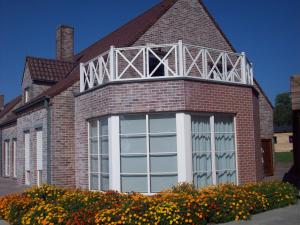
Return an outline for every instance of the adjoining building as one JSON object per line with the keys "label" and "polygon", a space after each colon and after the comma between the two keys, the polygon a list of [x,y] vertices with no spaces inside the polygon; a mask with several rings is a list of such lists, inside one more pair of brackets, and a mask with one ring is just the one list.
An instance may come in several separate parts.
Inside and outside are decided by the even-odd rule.
{"label": "adjoining building", "polygon": [[34,57],[26,57],[22,86],[22,95],[5,106],[0,113],[2,176],[15,177],[19,183],[31,185],[46,183],[63,186],[103,190],[112,189],[125,192],[135,191],[145,193],[154,193],[180,182],[189,182],[198,187],[214,184],[230,182],[239,184],[260,181],[264,176],[264,170],[261,139],[272,143],[273,133],[273,107],[254,77],[251,64],[244,53],[238,53],[233,47],[202,2],[197,0],[165,0],[77,54],[73,50],[73,40],[74,28],[60,25],[56,33],[57,52],[56,59],[45,59]]}
{"label": "adjoining building", "polygon": [[274,138],[273,136],[274,148],[275,152],[289,152],[293,150],[293,131],[292,126],[275,126],[274,129]]}

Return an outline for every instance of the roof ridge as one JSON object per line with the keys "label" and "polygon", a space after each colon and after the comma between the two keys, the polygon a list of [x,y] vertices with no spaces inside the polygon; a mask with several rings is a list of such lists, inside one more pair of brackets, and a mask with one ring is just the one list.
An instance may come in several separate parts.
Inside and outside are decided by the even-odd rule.
{"label": "roof ridge", "polygon": [[40,60],[51,61],[65,63],[75,64],[78,62],[74,61],[66,61],[55,59],[41,57],[33,56],[26,56],[25,62],[26,61],[29,59],[35,59]]}

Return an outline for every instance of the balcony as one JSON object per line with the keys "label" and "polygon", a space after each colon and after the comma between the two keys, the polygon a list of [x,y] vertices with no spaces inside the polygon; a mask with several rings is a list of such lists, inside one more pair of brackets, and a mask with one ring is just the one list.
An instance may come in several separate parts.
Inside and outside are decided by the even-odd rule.
{"label": "balcony", "polygon": [[184,77],[190,77],[201,80],[211,80],[219,82],[233,83],[253,85],[253,73],[252,66],[247,59],[245,53],[237,53],[208,48],[192,45],[182,43],[182,41],[178,41],[178,43],[157,45],[153,44],[148,44],[144,46],[139,46],[120,48],[111,47],[108,51],[87,62],[80,64],[80,91],[83,92],[108,82],[114,82],[130,80],[149,80],[162,78],[169,79]]}

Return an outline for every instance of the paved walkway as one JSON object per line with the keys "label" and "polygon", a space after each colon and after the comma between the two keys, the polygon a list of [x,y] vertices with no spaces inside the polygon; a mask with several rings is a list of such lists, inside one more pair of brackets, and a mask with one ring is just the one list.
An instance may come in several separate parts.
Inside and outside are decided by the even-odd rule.
{"label": "paved walkway", "polygon": [[295,205],[290,206],[278,209],[276,209],[262,213],[251,216],[251,220],[247,221],[243,221],[235,222],[224,223],[223,225],[299,225],[300,223],[300,200],[297,201],[299,202]]}
{"label": "paved walkway", "polygon": [[12,193],[18,193],[23,191],[27,186],[23,185],[18,185],[15,180],[11,179],[5,178],[0,177],[0,196],[5,195]]}

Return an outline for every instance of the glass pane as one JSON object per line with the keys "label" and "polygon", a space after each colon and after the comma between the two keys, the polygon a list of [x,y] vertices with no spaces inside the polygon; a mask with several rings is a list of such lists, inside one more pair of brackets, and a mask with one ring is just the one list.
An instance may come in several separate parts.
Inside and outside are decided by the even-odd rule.
{"label": "glass pane", "polygon": [[176,155],[174,156],[150,156],[150,168],[151,172],[177,172],[177,157]]}
{"label": "glass pane", "polygon": [[108,135],[108,119],[106,118],[102,119],[101,118],[100,125],[100,136],[107,135]]}
{"label": "glass pane", "polygon": [[220,152],[216,153],[216,169],[219,170],[227,170],[225,169],[235,170],[235,152]]}
{"label": "glass pane", "polygon": [[90,137],[97,137],[98,133],[97,135],[97,120],[94,120],[89,122],[90,126]]}
{"label": "glass pane", "polygon": [[194,152],[210,152],[211,150],[211,135],[209,134],[196,133],[192,134],[192,148]]}
{"label": "glass pane", "polygon": [[121,186],[122,192],[142,192],[146,193],[147,191],[147,176],[121,176]]}
{"label": "glass pane", "polygon": [[236,171],[228,171],[224,170],[226,171],[217,171],[217,181],[218,185],[220,183],[236,183]]}
{"label": "glass pane", "polygon": [[103,156],[102,154],[101,159],[101,171],[99,172],[104,173],[109,173],[109,161],[108,156]]}
{"label": "glass pane", "polygon": [[97,138],[90,139],[90,154],[98,154],[98,138],[96,137]]}
{"label": "glass pane", "polygon": [[98,167],[99,169],[98,164],[99,166],[98,156],[91,156],[90,165],[91,172],[98,172]]}
{"label": "glass pane", "polygon": [[177,152],[177,149],[176,136],[152,136],[154,135],[150,136],[150,151],[151,153],[162,152]]}
{"label": "glass pane", "polygon": [[100,140],[100,154],[108,154],[108,137],[101,137]]}
{"label": "glass pane", "polygon": [[101,184],[101,189],[102,191],[106,191],[109,190],[109,175],[105,175],[101,174],[101,182],[100,180]]}
{"label": "glass pane", "polygon": [[122,134],[127,134],[142,133],[146,133],[146,127],[145,116],[143,115],[130,115],[126,116],[122,116],[120,117],[121,121],[120,132]]}
{"label": "glass pane", "polygon": [[149,129],[150,133],[154,133],[169,132],[176,132],[176,124],[175,115],[173,114],[155,114],[149,116]]}
{"label": "glass pane", "polygon": [[140,136],[142,137],[121,137],[121,153],[146,153],[146,137],[144,136]]}
{"label": "glass pane", "polygon": [[194,184],[196,188],[204,187],[212,184],[212,174],[211,172],[207,172],[205,173],[198,173],[194,174],[193,181],[194,179]]}
{"label": "glass pane", "polygon": [[193,164],[193,171],[196,172],[204,172],[211,171],[212,169],[211,153],[193,153],[193,158],[192,156]]}
{"label": "glass pane", "polygon": [[235,149],[235,145],[234,134],[226,133],[216,133],[215,136],[215,145],[216,151],[233,151]]}
{"label": "glass pane", "polygon": [[158,192],[171,187],[177,184],[178,182],[177,175],[159,175],[161,176],[152,175],[151,178],[151,192],[153,193]]}
{"label": "glass pane", "polygon": [[233,121],[233,117],[231,116],[215,116],[215,132],[219,133],[220,132],[234,132]]}
{"label": "glass pane", "polygon": [[192,116],[192,133],[200,133],[198,132],[205,133],[210,133],[210,118],[207,116]]}
{"label": "glass pane", "polygon": [[98,190],[99,188],[99,178],[98,174],[90,174],[90,186],[91,190]]}
{"label": "glass pane", "polygon": [[147,160],[146,156],[121,156],[121,173],[147,173]]}

